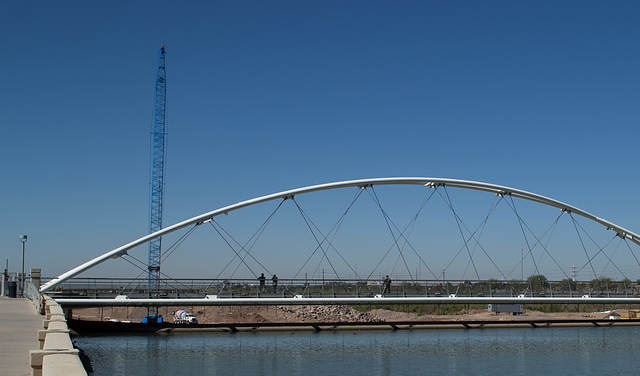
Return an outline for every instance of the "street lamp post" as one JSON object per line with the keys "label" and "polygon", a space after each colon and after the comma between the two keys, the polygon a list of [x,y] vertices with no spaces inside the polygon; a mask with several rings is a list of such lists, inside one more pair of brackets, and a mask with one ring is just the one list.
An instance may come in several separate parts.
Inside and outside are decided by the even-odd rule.
{"label": "street lamp post", "polygon": [[25,284],[24,283],[25,277],[24,273],[25,255],[25,247],[27,240],[27,235],[20,235],[20,240],[22,244],[22,265],[21,286],[21,297],[24,297],[24,288]]}

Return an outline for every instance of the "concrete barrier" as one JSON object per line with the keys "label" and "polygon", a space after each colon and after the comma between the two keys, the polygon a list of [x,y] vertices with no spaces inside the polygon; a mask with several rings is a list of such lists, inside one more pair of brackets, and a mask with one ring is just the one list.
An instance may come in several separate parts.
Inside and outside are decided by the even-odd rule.
{"label": "concrete barrier", "polygon": [[[62,334],[70,339],[69,335],[70,331],[67,328],[66,324],[62,323],[64,327],[42,330],[38,330],[39,349],[41,350],[45,349],[45,346],[50,349],[59,348],[67,348],[67,346],[62,346],[62,347],[52,344],[53,338],[56,337],[52,334]],[[48,337],[49,341],[49,347],[46,343]],[[72,344],[70,348],[73,348]]]}
{"label": "concrete barrier", "polygon": [[50,322],[47,328],[47,330],[67,330],[68,328],[66,322],[62,321],[54,321]]}
{"label": "concrete barrier", "polygon": [[47,319],[54,315],[60,315],[64,316],[64,312],[60,306],[56,303],[50,304],[52,303],[47,302],[46,308],[47,314]]}
{"label": "concrete barrier", "polygon": [[69,333],[59,332],[50,332],[46,334],[44,342],[43,350],[52,350],[63,349],[67,350],[69,349],[73,349],[73,345],[70,338]]}
{"label": "concrete barrier", "polygon": [[50,354],[45,357],[43,361],[43,368],[42,376],[56,376],[79,375],[78,370],[80,369],[84,370],[78,355],[68,354]]}
{"label": "concrete barrier", "polygon": [[43,322],[43,326],[44,330],[39,330],[37,336],[40,343],[40,350],[30,350],[30,360],[33,376],[52,376],[56,375],[75,376],[86,376],[87,374],[79,358],[79,351],[73,347],[63,310],[57,302],[44,294],[45,310],[46,318]]}
{"label": "concrete barrier", "polygon": [[51,316],[47,319],[43,320],[43,325],[44,329],[48,329],[48,328],[51,323],[58,322],[63,322],[66,326],[66,319],[64,315],[60,315],[59,314],[55,315],[49,315]]}
{"label": "concrete barrier", "polygon": [[[76,349],[53,349],[49,350],[30,350],[30,360],[32,371],[32,376],[40,376],[44,374],[45,370],[43,369],[44,365],[44,360],[47,356],[58,355],[71,355],[79,359],[79,351]],[[80,369],[77,369],[73,372],[69,372],[64,375],[74,376],[87,375],[84,369],[80,363]],[[54,372],[56,370],[48,370]]]}

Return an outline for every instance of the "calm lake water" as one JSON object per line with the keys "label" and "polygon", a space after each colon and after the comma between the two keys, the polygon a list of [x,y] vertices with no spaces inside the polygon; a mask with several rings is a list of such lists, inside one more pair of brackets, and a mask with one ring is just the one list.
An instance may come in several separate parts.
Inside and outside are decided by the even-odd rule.
{"label": "calm lake water", "polygon": [[615,327],[603,328],[573,328],[437,330],[342,332],[249,333],[213,333],[154,335],[92,336],[77,338],[77,345],[84,349],[91,359],[95,375],[309,375],[532,375],[638,375],[638,359],[640,355],[640,327]]}

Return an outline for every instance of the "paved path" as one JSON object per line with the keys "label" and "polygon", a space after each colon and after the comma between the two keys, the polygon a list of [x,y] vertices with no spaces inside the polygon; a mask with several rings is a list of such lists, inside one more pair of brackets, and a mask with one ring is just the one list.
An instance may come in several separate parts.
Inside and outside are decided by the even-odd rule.
{"label": "paved path", "polygon": [[0,375],[12,376],[21,375],[31,375],[31,370],[29,362],[29,350],[36,350],[40,347],[37,338],[37,331],[42,328],[44,316],[37,314],[34,306],[30,300],[25,298],[11,298],[0,297]]}

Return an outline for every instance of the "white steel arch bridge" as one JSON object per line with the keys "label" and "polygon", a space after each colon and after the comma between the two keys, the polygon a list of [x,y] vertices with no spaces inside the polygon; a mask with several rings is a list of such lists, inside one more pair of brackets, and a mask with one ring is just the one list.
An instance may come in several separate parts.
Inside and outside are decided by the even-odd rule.
{"label": "white steel arch bridge", "polygon": [[[606,250],[607,245],[596,245],[593,251],[588,250],[584,243],[595,242],[575,220],[576,215],[605,230],[609,230],[628,250],[625,267],[635,263],[631,277],[640,278],[640,264],[634,248],[640,245],[640,235],[621,226],[576,207],[557,200],[527,191],[499,185],[467,180],[423,177],[399,177],[394,178],[360,179],[311,186],[289,190],[240,202],[199,215],[140,238],[92,259],[41,285],[41,292],[52,292],[60,285],[108,260],[129,256],[129,251],[154,239],[187,228],[193,229],[236,211],[272,201],[277,202],[294,201],[316,242],[313,253],[320,250],[327,262],[334,229],[341,224],[344,216],[339,219],[330,231],[320,231],[295,201],[295,197],[316,192],[355,188],[358,192],[367,191],[378,206],[391,235],[392,248],[397,251],[408,272],[410,278],[393,292],[384,291],[380,286],[370,288],[370,273],[367,278],[355,278],[353,292],[348,294],[313,294],[309,288],[299,290],[283,288],[281,294],[247,293],[236,295],[208,294],[206,290],[198,292],[199,296],[186,298],[134,298],[120,295],[117,299],[60,298],[56,300],[68,307],[95,306],[227,305],[290,304],[375,304],[446,303],[620,303],[639,304],[640,300],[633,291],[634,283],[627,277],[622,281],[607,280],[602,283],[616,285],[614,294],[609,287],[595,286],[602,274],[597,273],[593,263],[596,258],[602,259],[606,267],[617,266],[614,257],[619,249]],[[397,226],[382,206],[374,188],[381,186],[423,186],[428,193],[418,207],[416,218],[436,191],[451,212],[460,235],[458,240],[461,245],[457,253],[468,256],[467,268],[476,268],[474,254],[484,254],[496,268],[498,262],[493,260],[480,241],[490,215],[503,200],[513,212],[524,239],[521,255],[526,251],[535,264],[534,249],[552,259],[545,238],[550,230],[541,235],[533,234],[517,209],[514,198],[559,209],[562,214],[571,218],[584,254],[584,267],[593,271],[593,282],[589,285],[577,286],[568,278],[555,286],[547,281],[532,280],[540,286],[521,280],[519,285],[496,281],[484,291],[476,288],[482,283],[478,277],[475,283],[465,278],[452,285],[445,281],[443,269],[441,282],[436,282],[436,274],[430,268],[433,290],[425,280],[423,289],[421,281],[412,271],[402,252],[415,251],[409,241],[411,230]],[[491,193],[494,199],[486,217],[475,227],[468,227],[457,212],[447,188],[457,188]],[[253,257],[247,247],[240,245],[240,251],[233,251],[241,263],[248,266],[245,260]],[[428,268],[423,256],[417,255],[419,262]],[[620,294],[619,283],[624,283],[624,292]],[[526,256],[522,256],[519,261],[522,266]],[[355,198],[344,212],[348,212]],[[261,227],[257,233],[265,230]]]}

